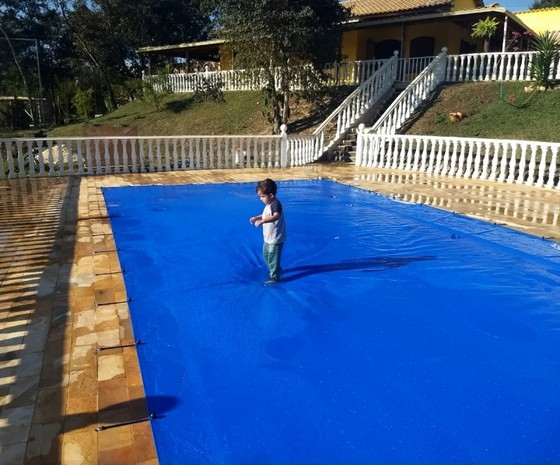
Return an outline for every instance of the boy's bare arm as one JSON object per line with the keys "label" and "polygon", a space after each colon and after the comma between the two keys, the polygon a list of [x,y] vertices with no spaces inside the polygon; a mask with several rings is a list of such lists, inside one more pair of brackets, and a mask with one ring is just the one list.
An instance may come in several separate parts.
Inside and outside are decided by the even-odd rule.
{"label": "boy's bare arm", "polygon": [[264,223],[267,223],[277,221],[280,217],[281,214],[279,212],[275,212],[272,216],[268,217],[265,219],[262,218],[262,214],[254,223],[255,226],[258,227]]}

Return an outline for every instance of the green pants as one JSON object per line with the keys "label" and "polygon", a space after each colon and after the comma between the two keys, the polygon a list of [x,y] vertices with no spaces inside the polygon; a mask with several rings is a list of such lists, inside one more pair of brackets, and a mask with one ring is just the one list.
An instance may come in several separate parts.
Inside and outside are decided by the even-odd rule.
{"label": "green pants", "polygon": [[269,273],[270,279],[279,280],[282,269],[281,271],[281,254],[283,247],[283,243],[275,244],[269,244],[265,242],[263,245],[263,258],[269,269]]}

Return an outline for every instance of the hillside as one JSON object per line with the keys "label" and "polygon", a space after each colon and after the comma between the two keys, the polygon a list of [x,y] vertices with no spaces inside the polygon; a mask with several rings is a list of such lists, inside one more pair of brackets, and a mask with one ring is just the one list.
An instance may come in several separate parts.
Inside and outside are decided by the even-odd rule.
{"label": "hillside", "polygon": [[[483,82],[448,85],[435,94],[425,109],[417,115],[416,120],[406,128],[406,134],[417,134],[447,136],[492,138],[560,142],[560,86],[553,90],[528,94],[523,89],[529,83],[519,82]],[[456,122],[451,122],[450,113],[462,112],[463,120]]]}
{"label": "hillside", "polygon": [[[415,121],[406,128],[406,133],[431,135],[549,141],[560,142],[560,88],[533,94],[524,93],[524,88],[528,83],[516,82],[483,82],[448,85],[437,92],[423,110],[416,115]],[[175,95],[165,101],[161,111],[156,111],[149,105],[139,100],[133,101],[113,112],[91,121],[96,124],[127,125],[136,127],[140,135],[168,135],[189,134],[193,135],[234,134],[266,134],[271,132],[271,126],[263,115],[260,92],[232,92],[225,94],[226,103],[195,102],[190,94]],[[319,115],[310,111],[309,106],[301,102],[295,102],[289,132],[309,131],[325,117],[325,112]],[[46,134],[50,137],[83,135],[83,124],[75,124],[53,129]],[[459,122],[451,122],[449,114],[453,112],[461,112],[464,118]],[[340,101],[340,95],[333,100]]]}

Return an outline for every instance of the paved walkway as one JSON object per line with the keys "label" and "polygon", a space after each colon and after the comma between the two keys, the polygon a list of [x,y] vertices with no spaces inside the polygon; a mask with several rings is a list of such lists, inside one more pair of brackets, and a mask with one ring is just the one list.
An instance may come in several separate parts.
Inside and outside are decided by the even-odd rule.
{"label": "paved walkway", "polygon": [[[142,384],[128,311],[126,292],[101,190],[102,186],[203,183],[256,181],[265,177],[277,179],[308,179],[320,177],[335,180],[413,202],[419,202],[498,223],[538,236],[560,241],[560,191],[556,190],[432,177],[424,175],[331,165],[314,165],[286,170],[222,170],[54,179],[0,180],[0,465],[49,464],[80,465],[84,464],[153,465],[157,460],[149,421],[97,430],[117,423],[144,419],[147,415]],[[126,346],[100,350],[111,346]]]}

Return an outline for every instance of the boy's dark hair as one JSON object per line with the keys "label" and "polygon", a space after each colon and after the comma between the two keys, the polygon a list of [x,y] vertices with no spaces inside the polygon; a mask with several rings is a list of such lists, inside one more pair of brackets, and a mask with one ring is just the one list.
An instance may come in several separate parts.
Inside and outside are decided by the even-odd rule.
{"label": "boy's dark hair", "polygon": [[274,194],[275,196],[277,192],[277,186],[275,182],[271,179],[268,178],[266,179],[258,182],[256,189],[257,193],[259,191],[266,195]]}

